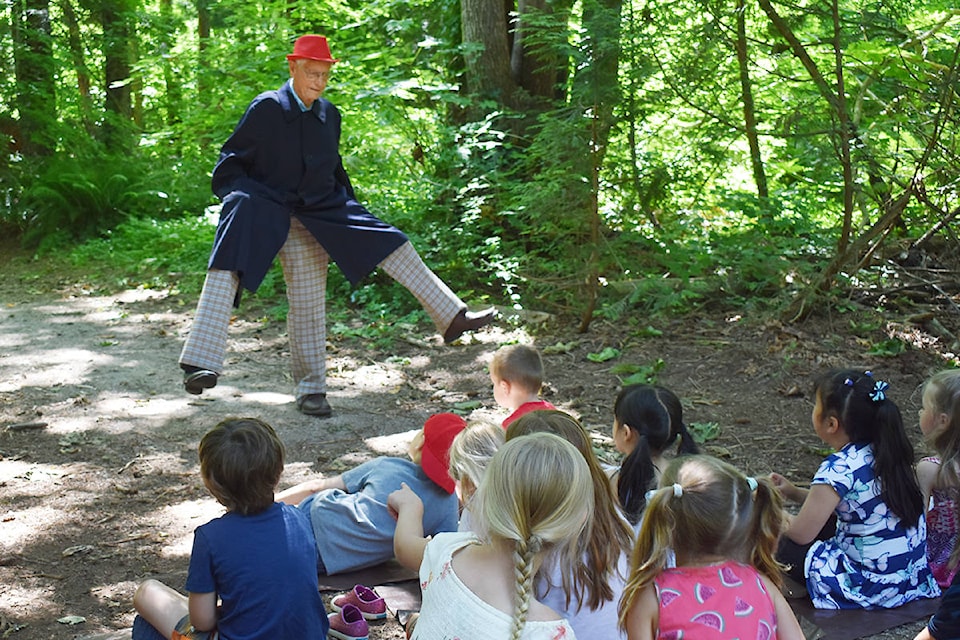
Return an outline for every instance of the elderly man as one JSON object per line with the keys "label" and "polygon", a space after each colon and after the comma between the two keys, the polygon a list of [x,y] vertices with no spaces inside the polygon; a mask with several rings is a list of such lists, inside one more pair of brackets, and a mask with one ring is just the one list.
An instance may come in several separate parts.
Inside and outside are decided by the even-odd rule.
{"label": "elderly man", "polygon": [[179,360],[186,390],[195,395],[215,386],[223,368],[231,306],[239,303],[241,287],[255,292],[277,254],[283,270],[289,304],[288,331],[298,409],[305,414],[326,417],[332,413],[326,397],[326,363],[325,294],[328,263],[331,258],[353,285],[378,267],[408,289],[423,306],[447,343],[494,320],[496,311],[468,312],[465,304],[423,262],[403,232],[372,215],[357,200],[338,151],[342,119],[335,105],[322,98],[334,60],[325,36],[307,35],[298,38],[288,59],[290,80],[277,90],[264,92],[254,99],[222,149],[212,177],[213,192],[223,201],[216,237],[193,325]]}

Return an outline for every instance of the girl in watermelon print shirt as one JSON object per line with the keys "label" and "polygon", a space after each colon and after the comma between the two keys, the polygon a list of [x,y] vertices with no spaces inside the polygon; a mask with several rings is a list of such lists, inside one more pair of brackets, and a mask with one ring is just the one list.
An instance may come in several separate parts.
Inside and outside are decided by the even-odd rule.
{"label": "girl in watermelon print shirt", "polygon": [[[782,500],[769,480],[748,478],[731,465],[710,456],[696,455],[673,460],[661,476],[660,488],[649,492],[641,528],[631,560],[631,574],[620,602],[620,623],[629,640],[696,638],[703,640],[735,638],[801,640],[805,637],[789,605],[779,590],[780,568],[774,557],[783,521]],[[676,567],[669,568],[671,550],[676,556]]]}

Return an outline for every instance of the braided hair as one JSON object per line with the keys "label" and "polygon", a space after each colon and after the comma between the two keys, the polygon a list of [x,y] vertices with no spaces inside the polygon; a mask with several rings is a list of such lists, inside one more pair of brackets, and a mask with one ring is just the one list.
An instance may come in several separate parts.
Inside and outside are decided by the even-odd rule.
{"label": "braided hair", "polygon": [[589,528],[589,516],[593,509],[593,487],[589,469],[582,455],[568,442],[553,434],[537,433],[511,440],[502,446],[491,460],[475,498],[485,531],[492,544],[512,548],[515,571],[514,609],[510,639],[518,640],[525,625],[533,592],[533,578],[543,554],[566,547],[575,549],[579,538]]}

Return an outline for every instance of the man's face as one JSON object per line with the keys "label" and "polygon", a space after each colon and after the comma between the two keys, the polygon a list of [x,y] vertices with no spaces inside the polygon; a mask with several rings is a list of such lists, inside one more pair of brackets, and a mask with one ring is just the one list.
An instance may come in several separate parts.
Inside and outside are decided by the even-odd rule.
{"label": "man's face", "polygon": [[332,63],[312,60],[291,60],[289,64],[290,74],[293,81],[293,87],[298,96],[305,105],[309,106],[320,97],[326,88],[332,66]]}

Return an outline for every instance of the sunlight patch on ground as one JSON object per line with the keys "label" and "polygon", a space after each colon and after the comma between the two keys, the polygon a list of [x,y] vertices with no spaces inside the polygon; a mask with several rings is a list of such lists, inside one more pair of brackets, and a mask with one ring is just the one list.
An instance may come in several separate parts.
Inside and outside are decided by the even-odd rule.
{"label": "sunlight patch on ground", "polygon": [[380,436],[365,439],[364,442],[372,451],[381,455],[400,457],[404,458],[408,457],[407,451],[409,443],[421,429],[417,429],[390,435]]}
{"label": "sunlight patch on ground", "polygon": [[243,394],[244,402],[270,406],[278,406],[293,403],[295,398],[289,394],[270,392],[248,392]]}
{"label": "sunlight patch on ground", "polygon": [[345,381],[349,385],[341,389],[339,393],[346,396],[355,396],[365,392],[383,392],[396,393],[400,386],[404,383],[405,377],[401,370],[377,363],[361,366],[357,363],[348,360],[338,359],[335,370],[327,372],[329,376]]}
{"label": "sunlight patch on ground", "polygon": [[165,539],[161,555],[165,557],[176,557],[189,558],[192,549],[193,533],[197,527],[225,513],[224,508],[211,497],[199,500],[190,500],[163,507],[152,516],[144,519],[144,525],[150,530],[160,532]]}
{"label": "sunlight patch on ground", "polygon": [[44,365],[41,369],[36,366],[37,353],[26,353],[22,356],[9,355],[0,360],[3,380],[0,384],[0,391],[9,392],[15,391],[25,386],[42,387],[69,384],[82,384],[92,369],[98,366],[110,366],[114,361],[113,356],[98,353],[84,349],[64,348],[48,351],[44,357]]}
{"label": "sunlight patch on ground", "polygon": [[40,506],[12,511],[8,511],[0,514],[0,531],[2,535],[4,549],[8,552],[23,549],[36,540],[45,536],[54,535],[62,527],[66,527],[69,519],[73,517],[70,512],[60,507]]}
{"label": "sunlight patch on ground", "polygon": [[[30,617],[38,618],[42,615],[53,615],[52,612],[59,611],[62,605],[55,604],[49,597],[52,588],[30,588],[22,584],[8,583],[3,585],[3,597],[0,601],[0,611],[16,622],[25,623],[23,611],[29,612]],[[18,638],[12,634],[11,638]]]}

